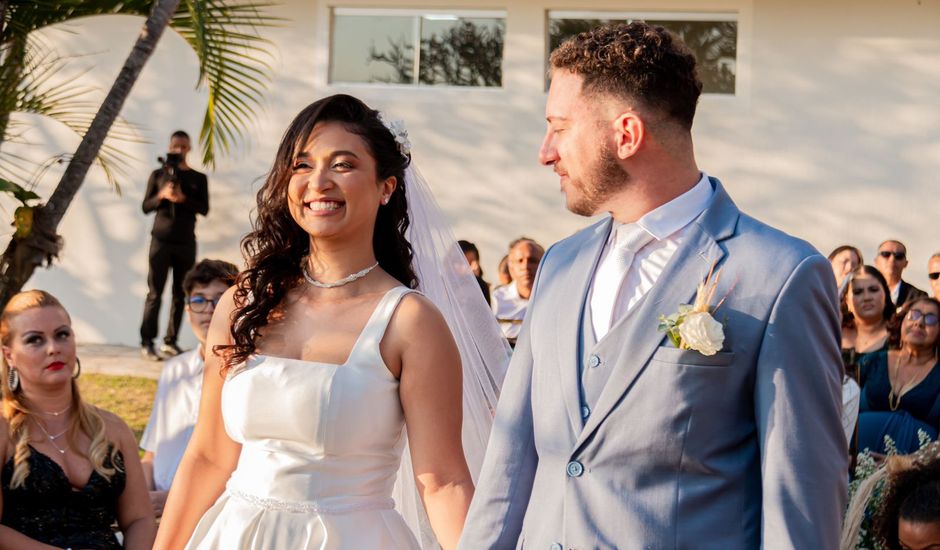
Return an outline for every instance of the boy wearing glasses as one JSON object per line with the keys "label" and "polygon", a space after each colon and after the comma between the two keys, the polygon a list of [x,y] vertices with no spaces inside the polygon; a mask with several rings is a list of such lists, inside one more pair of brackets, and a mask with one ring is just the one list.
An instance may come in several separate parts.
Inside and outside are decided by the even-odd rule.
{"label": "boy wearing glasses", "polygon": [[906,248],[904,244],[896,240],[886,240],[880,244],[875,260],[875,266],[885,278],[891,293],[890,297],[896,307],[901,307],[904,303],[920,297],[926,296],[926,293],[902,279],[902,274],[908,263]]}
{"label": "boy wearing glasses", "polygon": [[216,305],[224,292],[234,283],[238,270],[236,266],[225,261],[205,259],[196,264],[185,276],[183,283],[186,307],[191,327],[200,344],[196,349],[180,354],[166,361],[162,370],[150,418],[139,445],[145,451],[142,462],[152,504],[157,518],[162,515],[163,507],[175,473],[192,433],[197,418],[201,392],[207,332]]}

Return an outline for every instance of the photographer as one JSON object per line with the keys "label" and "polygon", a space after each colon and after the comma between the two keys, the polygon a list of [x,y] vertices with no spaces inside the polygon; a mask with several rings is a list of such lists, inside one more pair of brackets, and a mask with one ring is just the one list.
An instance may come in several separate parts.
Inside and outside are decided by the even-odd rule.
{"label": "photographer", "polygon": [[176,131],[171,136],[169,150],[165,160],[161,158],[163,166],[151,173],[142,207],[144,214],[156,212],[151,234],[152,238],[149,253],[148,289],[140,331],[141,339],[141,353],[147,359],[160,360],[152,342],[157,335],[161,298],[169,272],[173,270],[172,297],[170,319],[160,351],[164,356],[174,356],[182,352],[176,343],[184,309],[183,277],[195,263],[196,253],[195,228],[196,214],[206,215],[209,208],[207,179],[205,175],[188,167],[185,157],[191,148],[190,138],[185,131]]}

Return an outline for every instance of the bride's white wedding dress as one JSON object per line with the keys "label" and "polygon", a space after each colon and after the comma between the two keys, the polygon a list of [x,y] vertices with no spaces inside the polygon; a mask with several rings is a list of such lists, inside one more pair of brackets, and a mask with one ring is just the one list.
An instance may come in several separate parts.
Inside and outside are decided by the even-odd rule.
{"label": "bride's white wedding dress", "polygon": [[394,507],[392,493],[404,449],[404,419],[398,391],[399,384],[386,367],[378,348],[390,319],[402,297],[412,291],[402,286],[390,290],[380,301],[343,365],[257,355],[229,375],[222,392],[222,411],[227,434],[242,446],[239,462],[222,495],[202,518],[186,548],[238,550],[247,549],[419,549],[417,539]]}

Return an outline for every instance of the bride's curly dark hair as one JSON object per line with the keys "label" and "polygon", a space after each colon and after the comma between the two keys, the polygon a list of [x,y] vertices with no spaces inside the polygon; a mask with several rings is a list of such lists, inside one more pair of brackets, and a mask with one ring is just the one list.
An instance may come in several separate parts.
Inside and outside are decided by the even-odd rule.
{"label": "bride's curly dark hair", "polygon": [[394,137],[379,117],[379,113],[352,96],[340,94],[321,99],[308,106],[297,115],[282,138],[271,170],[257,196],[257,211],[253,224],[253,230],[242,239],[241,246],[248,267],[238,276],[234,298],[236,306],[232,316],[233,346],[215,346],[223,355],[225,370],[246,361],[256,350],[255,343],[261,330],[268,325],[270,316],[290,290],[302,282],[301,260],[309,254],[310,236],[295,222],[288,208],[287,190],[295,157],[307,144],[315,126],[325,122],[340,122],[348,131],[360,135],[375,160],[378,181],[395,176],[397,185],[387,204],[379,207],[373,235],[374,254],[382,269],[410,288],[416,288],[418,281],[412,266],[413,250],[405,235],[410,223],[404,185],[404,174],[411,161],[410,157],[402,154]]}

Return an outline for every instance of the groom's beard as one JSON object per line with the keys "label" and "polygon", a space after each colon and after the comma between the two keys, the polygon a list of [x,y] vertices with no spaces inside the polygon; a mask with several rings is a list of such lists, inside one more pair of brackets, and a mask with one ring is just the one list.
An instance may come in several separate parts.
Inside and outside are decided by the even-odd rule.
{"label": "groom's beard", "polygon": [[574,201],[568,205],[568,209],[575,214],[588,217],[597,214],[599,209],[609,198],[629,185],[630,181],[630,175],[617,161],[610,145],[606,145],[591,168],[586,178],[575,186],[580,192],[580,197],[575,197]]}

